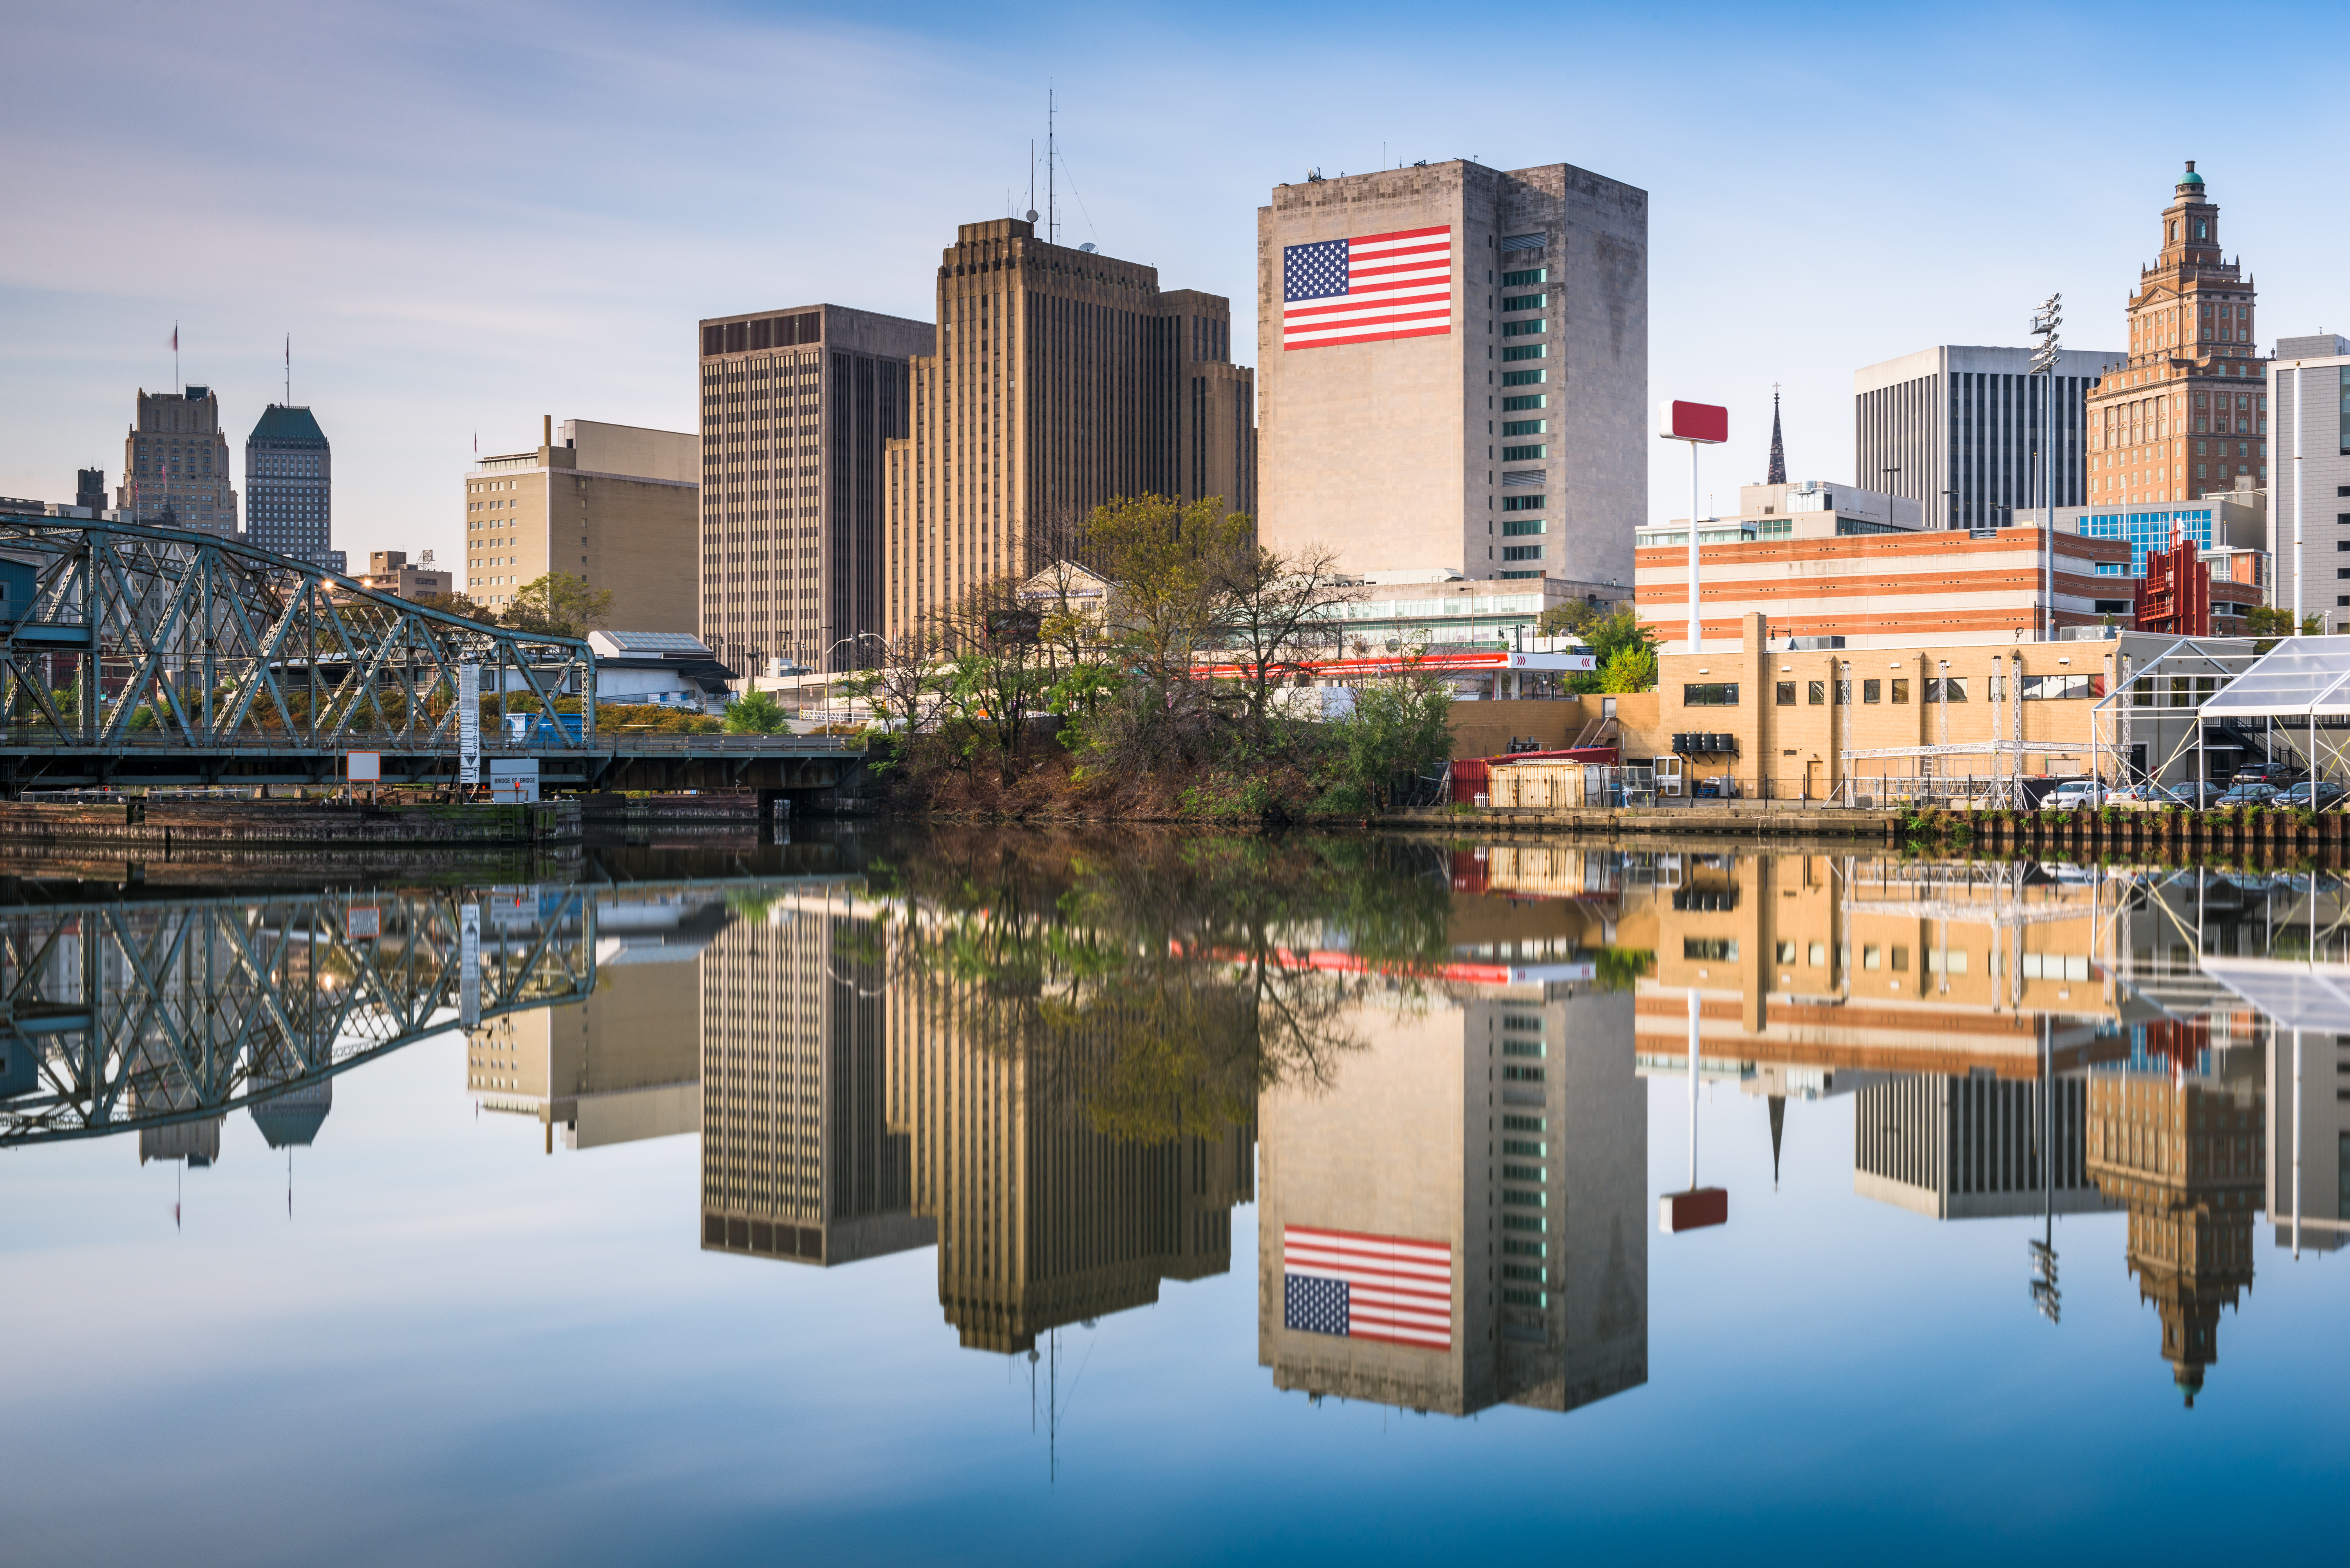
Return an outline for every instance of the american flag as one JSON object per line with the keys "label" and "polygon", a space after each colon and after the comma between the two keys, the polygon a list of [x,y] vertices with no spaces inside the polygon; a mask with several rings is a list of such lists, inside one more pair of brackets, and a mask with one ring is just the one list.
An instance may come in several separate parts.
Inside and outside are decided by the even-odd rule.
{"label": "american flag", "polygon": [[1450,333],[1451,315],[1452,269],[1451,227],[1440,226],[1287,246],[1284,253],[1284,350]]}
{"label": "american flag", "polygon": [[1284,1328],[1449,1351],[1451,1345],[1452,1272],[1451,1243],[1284,1225]]}

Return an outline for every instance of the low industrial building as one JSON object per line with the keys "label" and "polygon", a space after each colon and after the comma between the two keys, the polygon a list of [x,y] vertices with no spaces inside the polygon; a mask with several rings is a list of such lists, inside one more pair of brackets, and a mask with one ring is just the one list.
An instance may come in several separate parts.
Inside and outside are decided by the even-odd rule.
{"label": "low industrial building", "polygon": [[659,706],[716,712],[727,702],[732,672],[691,633],[591,630],[588,641],[596,657],[598,702]]}

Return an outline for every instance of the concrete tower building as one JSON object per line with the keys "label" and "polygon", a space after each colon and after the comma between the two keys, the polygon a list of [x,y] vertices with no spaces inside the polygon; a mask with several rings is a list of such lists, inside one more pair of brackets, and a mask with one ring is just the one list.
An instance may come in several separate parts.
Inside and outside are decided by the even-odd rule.
{"label": "concrete tower building", "polygon": [[2268,367],[2267,400],[2272,417],[2277,472],[2268,518],[2274,606],[2320,617],[2323,629],[2337,634],[2350,629],[2350,340],[2333,333],[2278,338],[2275,358]]}
{"label": "concrete tower building", "polygon": [[1347,568],[1379,583],[1510,576],[1621,586],[1632,580],[1634,527],[1648,520],[1648,221],[1645,192],[1565,164],[1501,171],[1457,161],[1276,187],[1258,223],[1259,358],[1263,380],[1263,539],[1275,549],[1329,546]]}
{"label": "concrete tower building", "polygon": [[137,420],[126,438],[123,483],[117,492],[117,505],[129,520],[149,525],[172,526],[233,538],[236,533],[237,496],[230,483],[228,454],[217,395],[203,386],[191,386],[180,392],[137,395]]}
{"label": "concrete tower building", "polygon": [[2190,161],[2161,217],[2161,251],[2127,301],[2128,354],[2112,365],[2088,398],[2088,504],[2100,507],[2181,502],[2225,488],[2267,489],[2265,368],[2256,348],[2253,284],[2237,262],[2222,258],[2217,208]]}
{"label": "concrete tower building", "polygon": [[702,427],[699,624],[703,643],[744,674],[764,674],[775,664],[835,671],[858,666],[858,642],[883,630],[883,454],[888,442],[906,433],[908,362],[931,350],[935,330],[926,323],[831,305],[812,305],[784,311],[707,319],[700,324]]}
{"label": "concrete tower building", "polygon": [[1254,512],[1253,373],[1231,363],[1230,302],[1195,290],[1161,291],[1156,268],[1037,239],[1030,222],[1008,219],[961,225],[938,270],[939,348],[911,365],[911,428],[889,448],[886,620],[891,636],[916,629],[979,583],[1029,576],[1055,559],[1078,556],[1078,524],[1100,504],[1146,493],[1195,499],[1219,495],[1230,511]]}
{"label": "concrete tower building", "polygon": [[245,449],[245,537],[250,544],[338,573],[346,571],[345,553],[331,549],[331,449],[310,408],[270,404],[248,438]]}

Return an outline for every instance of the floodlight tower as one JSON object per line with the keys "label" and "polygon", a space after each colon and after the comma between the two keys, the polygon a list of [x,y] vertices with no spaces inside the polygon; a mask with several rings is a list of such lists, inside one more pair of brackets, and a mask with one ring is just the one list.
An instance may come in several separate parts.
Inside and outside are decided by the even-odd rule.
{"label": "floodlight tower", "polygon": [[2040,584],[2046,638],[2054,636],[2054,485],[2055,467],[2055,369],[2062,351],[2056,329],[2062,325],[2061,293],[2050,296],[2037,310],[2030,331],[2041,340],[2032,352],[2031,371],[2043,379],[2043,405],[2042,410],[2043,476],[2043,526],[2041,543],[2044,565]]}

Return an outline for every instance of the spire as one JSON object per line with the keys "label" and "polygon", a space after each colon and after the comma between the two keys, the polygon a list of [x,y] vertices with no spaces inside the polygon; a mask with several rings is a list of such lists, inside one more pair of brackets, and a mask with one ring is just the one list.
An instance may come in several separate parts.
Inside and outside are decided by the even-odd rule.
{"label": "spire", "polygon": [[1779,411],[1780,397],[1778,384],[1773,385],[1773,412],[1768,471],[1765,483],[1781,484],[1787,483]]}
{"label": "spire", "polygon": [[[1785,1108],[1784,1096],[1774,1095],[1768,1097],[1768,1110],[1773,1156],[1773,1191],[1778,1189],[1780,1159],[1782,1150]],[[1774,439],[1774,454],[1776,443]]]}

